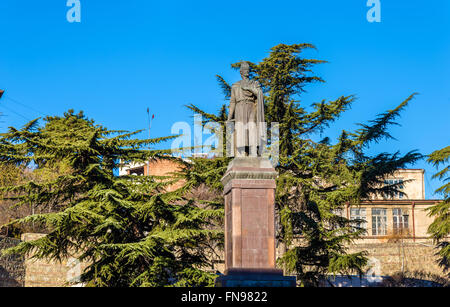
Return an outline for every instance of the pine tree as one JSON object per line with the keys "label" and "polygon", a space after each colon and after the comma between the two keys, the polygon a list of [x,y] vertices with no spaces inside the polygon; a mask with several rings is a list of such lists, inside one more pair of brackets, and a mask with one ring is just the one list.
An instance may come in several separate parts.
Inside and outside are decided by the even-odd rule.
{"label": "pine tree", "polygon": [[[436,190],[436,193],[442,194],[444,197],[443,201],[433,206],[429,210],[429,215],[435,219],[429,227],[428,231],[432,236],[434,240],[438,243],[439,250],[438,254],[440,258],[439,264],[444,270],[444,272],[448,272],[450,267],[450,243],[447,241],[450,234],[450,176],[449,178],[450,166],[448,164],[450,156],[450,145],[440,150],[433,152],[428,158],[428,162],[433,163],[434,166],[438,167],[442,165],[445,166],[432,177],[442,180],[445,184]],[[448,274],[450,278],[450,271]]]}
{"label": "pine tree", "polygon": [[74,255],[87,265],[80,280],[88,286],[205,286],[212,285],[214,275],[203,270],[208,263],[206,252],[210,240],[221,237],[220,231],[208,229],[208,225],[221,218],[224,211],[206,206],[201,208],[185,200],[179,192],[169,192],[164,188],[174,181],[151,176],[115,176],[116,169],[130,162],[144,162],[150,159],[166,159],[166,150],[144,150],[148,145],[168,141],[171,137],[143,140],[132,138],[139,132],[111,131],[89,119],[81,111],[78,115],[70,111],[61,116],[46,117],[44,127],[38,127],[38,121],[34,120],[21,129],[12,128],[0,137],[0,163],[34,168],[40,170],[57,166],[62,163],[71,169],[45,181],[31,181],[1,189],[1,193],[14,193],[18,205],[33,204],[38,207],[54,203],[60,204],[60,211],[51,213],[33,215],[14,221],[11,225],[35,223],[45,226],[48,232],[46,236],[35,241],[21,243],[5,252],[12,254],[27,254],[33,257],[58,261]]}
{"label": "pine tree", "polygon": [[[299,99],[308,84],[315,82],[324,82],[322,78],[314,75],[312,69],[314,65],[325,63],[325,61],[301,57],[302,51],[315,47],[309,44],[299,44],[289,45],[281,44],[272,48],[269,56],[258,63],[250,63],[251,71],[250,76],[261,84],[265,95],[266,122],[280,122],[280,144],[276,199],[276,208],[279,218],[278,242],[284,247],[284,252],[278,263],[288,273],[295,274],[303,286],[318,286],[325,275],[339,273],[343,274],[357,273],[362,274],[367,261],[364,252],[351,254],[347,253],[347,246],[366,231],[357,227],[359,221],[352,221],[338,213],[347,205],[358,206],[362,200],[374,194],[393,193],[399,188],[394,185],[384,186],[384,177],[407,165],[420,159],[421,155],[413,151],[402,156],[398,153],[383,153],[370,157],[366,152],[372,143],[391,138],[388,129],[415,95],[409,97],[397,107],[380,115],[368,124],[361,124],[359,129],[353,132],[343,131],[334,144],[326,137],[318,141],[312,139],[323,131],[345,111],[349,109],[355,96],[343,96],[331,101],[324,100],[319,103],[314,103],[310,112]],[[210,177],[195,177],[191,184],[208,183],[216,188],[221,186],[219,180],[226,170],[227,158],[216,158],[219,162],[209,161],[200,163],[203,173],[208,174],[213,173],[216,179],[212,183]],[[226,116],[209,114],[194,106],[188,106],[192,111],[201,113],[206,120],[224,123]],[[217,80],[225,95],[226,100],[229,96],[230,86],[220,75]],[[231,68],[238,69],[240,63],[233,63]],[[194,160],[191,169],[198,169]],[[187,177],[189,183],[192,177]]]}
{"label": "pine tree", "polygon": [[[1,188],[22,183],[28,176],[30,172],[22,167],[18,167],[13,164],[0,164],[0,188]],[[0,194],[0,226],[20,217],[23,217],[31,213],[31,208],[16,208],[13,201],[4,200],[5,196]],[[11,227],[6,227],[0,230],[0,234],[6,236],[20,238],[21,233],[28,230]]]}

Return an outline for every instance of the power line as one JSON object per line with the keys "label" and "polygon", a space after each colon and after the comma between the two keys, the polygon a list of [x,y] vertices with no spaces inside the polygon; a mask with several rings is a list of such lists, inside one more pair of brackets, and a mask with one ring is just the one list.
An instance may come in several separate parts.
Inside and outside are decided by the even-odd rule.
{"label": "power line", "polygon": [[[21,102],[17,100],[10,97],[8,96],[10,95],[4,95],[5,91],[4,90],[0,90],[0,98],[3,98],[11,102],[26,108],[41,115],[45,116],[45,114],[40,111]],[[8,107],[3,103],[4,104],[0,104],[0,107],[4,107],[5,109],[18,116],[24,119],[28,122],[32,120],[20,113],[15,110]],[[1,114],[0,113],[0,117],[5,115]]]}
{"label": "power line", "polygon": [[29,109],[42,115],[45,116],[45,114],[40,111],[33,108],[12,98],[8,96],[6,96],[5,99]]}
{"label": "power line", "polygon": [[8,107],[7,107],[3,104],[4,105],[0,105],[0,107],[2,107],[19,116],[23,118],[28,121],[30,121],[32,120],[19,113],[13,110]]}

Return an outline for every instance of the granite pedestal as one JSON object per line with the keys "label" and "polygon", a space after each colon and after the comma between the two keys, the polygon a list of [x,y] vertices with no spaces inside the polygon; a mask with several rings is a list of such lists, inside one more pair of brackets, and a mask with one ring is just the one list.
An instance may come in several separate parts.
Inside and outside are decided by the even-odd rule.
{"label": "granite pedestal", "polygon": [[231,287],[286,287],[295,286],[295,277],[284,277],[282,270],[276,269],[275,226],[275,212],[274,208],[276,183],[275,179],[277,175],[269,160],[258,157],[243,157],[234,159],[230,164],[227,171],[222,180],[224,187],[225,209],[225,275],[218,277],[216,281],[216,286]]}

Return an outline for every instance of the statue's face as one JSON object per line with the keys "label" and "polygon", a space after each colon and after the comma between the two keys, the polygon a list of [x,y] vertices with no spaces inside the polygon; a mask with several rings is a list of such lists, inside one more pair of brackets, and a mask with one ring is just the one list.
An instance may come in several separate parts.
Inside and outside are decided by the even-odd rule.
{"label": "statue's face", "polygon": [[241,68],[240,73],[241,73],[241,77],[244,78],[248,78],[249,76],[249,69],[247,68]]}

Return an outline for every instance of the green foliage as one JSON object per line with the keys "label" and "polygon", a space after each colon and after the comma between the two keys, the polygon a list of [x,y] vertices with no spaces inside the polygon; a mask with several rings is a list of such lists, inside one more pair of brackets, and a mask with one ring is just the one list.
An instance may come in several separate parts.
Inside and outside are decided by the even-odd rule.
{"label": "green foliage", "polygon": [[429,208],[429,215],[435,219],[429,227],[428,231],[440,247],[439,253],[441,266],[445,271],[449,271],[450,265],[450,243],[447,241],[450,234],[450,175],[449,177],[450,169],[450,165],[448,164],[450,156],[450,145],[440,150],[434,152],[428,157],[428,161],[437,167],[442,166],[444,167],[436,173],[432,178],[437,178],[446,183],[436,190],[436,193],[441,193],[444,197],[443,201]]}
{"label": "green foliage", "polygon": [[211,285],[214,276],[203,269],[208,264],[207,253],[210,241],[223,238],[221,231],[207,229],[209,225],[222,218],[223,210],[207,206],[199,207],[183,198],[182,191],[167,192],[166,187],[173,182],[154,177],[124,176],[118,177],[113,174],[119,167],[132,161],[137,162],[167,158],[164,150],[142,150],[150,144],[162,142],[171,138],[140,140],[131,138],[138,132],[110,131],[88,119],[82,113],[76,114],[70,111],[61,117],[46,117],[44,127],[38,128],[35,120],[19,130],[12,128],[0,137],[0,164],[13,164],[25,167],[33,167],[38,170],[63,164],[67,166],[67,170],[43,181],[32,180],[16,185],[4,187],[0,190],[3,194],[13,192],[19,205],[33,204],[37,207],[56,202],[61,204],[61,211],[33,215],[14,221],[9,225],[34,224],[43,225],[49,231],[46,236],[35,241],[23,242],[16,247],[9,249],[7,253],[29,254],[36,258],[44,258],[52,260],[61,260],[74,255],[87,265],[80,280],[89,286],[175,286],[179,285],[202,286]]}
{"label": "green foliage", "polygon": [[[324,100],[307,108],[299,101],[308,84],[316,82],[324,82],[322,78],[314,75],[312,69],[317,64],[326,63],[321,60],[303,58],[302,51],[315,47],[309,44],[297,44],[289,45],[281,44],[272,48],[269,55],[259,63],[250,63],[250,77],[260,83],[265,95],[266,122],[280,122],[280,155],[279,159],[276,198],[276,208],[279,218],[278,241],[285,252],[277,262],[289,273],[296,274],[300,282],[305,286],[317,286],[326,274],[334,273],[349,274],[353,272],[361,274],[366,263],[365,253],[348,254],[345,247],[363,234],[364,230],[357,227],[357,221],[351,221],[338,213],[347,205],[357,206],[364,198],[374,194],[393,193],[397,189],[396,185],[384,187],[384,178],[396,170],[416,161],[423,156],[413,151],[402,156],[398,153],[381,153],[375,156],[369,156],[366,152],[370,145],[380,141],[384,138],[393,138],[387,130],[415,95],[409,97],[396,108],[380,115],[368,124],[360,124],[361,128],[353,132],[343,131],[338,139],[333,145],[328,137],[318,141],[312,140],[349,108],[355,99],[353,95],[342,96],[330,101]],[[220,186],[219,180],[225,171],[225,167],[219,167],[210,161],[199,166],[203,173],[214,173],[214,179],[207,184],[216,187]],[[200,113],[209,121],[224,123],[226,116],[206,113],[194,106],[188,106],[192,111]],[[225,98],[229,97],[230,85],[218,75],[219,85],[224,92]],[[238,69],[240,63],[233,63],[231,68]]]}

